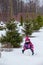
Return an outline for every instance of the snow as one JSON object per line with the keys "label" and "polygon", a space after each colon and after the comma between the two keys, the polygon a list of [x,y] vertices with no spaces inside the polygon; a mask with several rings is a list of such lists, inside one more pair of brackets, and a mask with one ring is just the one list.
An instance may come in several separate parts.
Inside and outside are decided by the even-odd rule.
{"label": "snow", "polygon": [[22,34],[20,35],[24,34],[22,30],[23,28],[23,26],[20,26],[20,22],[18,21],[13,22],[17,24],[17,27],[18,33]]}
{"label": "snow", "polygon": [[4,30],[0,30],[0,38],[1,36],[6,34],[6,31]]}
{"label": "snow", "polygon": [[5,27],[5,24],[2,20],[0,23],[0,27],[1,26]]}
{"label": "snow", "polygon": [[[24,52],[24,54],[22,54],[22,48],[16,48],[14,49],[13,47],[13,51],[10,52],[4,51],[0,53],[2,54],[0,60],[0,65],[43,65],[43,27],[42,29],[41,27],[40,32],[34,32],[32,35],[37,37],[31,38],[30,39],[34,45],[34,49],[35,53],[32,57],[31,52],[29,49]],[[5,31],[0,31],[0,35],[3,34],[5,34]],[[24,42],[24,38],[23,41],[22,46]]]}
{"label": "snow", "polygon": [[[0,38],[3,34],[4,36],[6,32],[5,30],[0,30]],[[0,23],[0,27],[1,26],[5,27],[6,26],[2,20]]]}

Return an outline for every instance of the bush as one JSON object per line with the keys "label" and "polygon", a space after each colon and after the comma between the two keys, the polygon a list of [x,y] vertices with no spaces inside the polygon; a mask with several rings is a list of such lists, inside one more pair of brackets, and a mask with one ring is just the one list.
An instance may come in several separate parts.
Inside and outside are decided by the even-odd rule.
{"label": "bush", "polygon": [[6,35],[1,37],[0,42],[3,44],[10,44],[11,46],[16,47],[16,48],[22,46],[20,44],[22,41],[22,36],[20,36],[20,33],[18,33],[17,27],[15,23],[11,21],[6,24],[7,32],[6,30]]}

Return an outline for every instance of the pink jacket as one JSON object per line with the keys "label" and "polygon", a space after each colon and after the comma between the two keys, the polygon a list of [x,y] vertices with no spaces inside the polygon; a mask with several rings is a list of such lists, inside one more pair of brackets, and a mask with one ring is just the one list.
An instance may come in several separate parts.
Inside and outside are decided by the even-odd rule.
{"label": "pink jacket", "polygon": [[[25,51],[26,47],[26,44],[25,44],[28,40],[29,43],[27,47],[30,49],[32,49],[34,50],[34,46],[30,40],[28,36],[26,36],[24,46],[23,47]],[[32,48],[30,48],[30,47],[31,47]]]}

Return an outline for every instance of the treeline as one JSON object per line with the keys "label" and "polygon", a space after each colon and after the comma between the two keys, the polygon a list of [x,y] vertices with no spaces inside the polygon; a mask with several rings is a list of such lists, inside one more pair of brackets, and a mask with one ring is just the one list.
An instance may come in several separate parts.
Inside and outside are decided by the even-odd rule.
{"label": "treeline", "polygon": [[26,0],[26,2],[23,0],[0,0],[0,20],[4,20],[2,21],[6,20],[4,21],[8,20],[8,19],[13,17],[19,14],[20,13],[28,13],[26,12],[31,13],[36,13],[34,14],[38,13],[40,5],[39,4],[40,1],[38,0]]}
{"label": "treeline", "polygon": [[[21,20],[22,21],[18,22],[13,19],[9,20],[11,21],[6,22],[5,26],[4,30],[5,28],[6,34],[1,36],[0,39],[0,43],[3,43],[1,44],[6,46],[3,46],[9,48],[10,47],[17,48],[21,47],[21,42],[22,42],[24,37],[27,36],[31,36],[33,32],[39,31],[42,26],[43,28],[43,20],[41,16],[37,16],[37,18],[33,19],[28,19],[28,15],[25,20],[25,22],[21,16]],[[20,34],[19,30],[20,32],[20,28],[23,28],[21,30],[22,32]],[[19,28],[18,29],[18,27],[19,27]],[[34,37],[34,36],[33,35],[33,37]]]}

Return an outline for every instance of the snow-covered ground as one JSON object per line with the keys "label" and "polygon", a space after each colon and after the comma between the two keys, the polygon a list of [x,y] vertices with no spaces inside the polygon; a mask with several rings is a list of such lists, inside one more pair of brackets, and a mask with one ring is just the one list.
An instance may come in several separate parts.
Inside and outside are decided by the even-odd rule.
{"label": "snow-covered ground", "polygon": [[[6,52],[4,51],[0,53],[2,54],[0,60],[0,65],[43,65],[43,27],[42,29],[41,27],[40,32],[34,32],[32,35],[37,37],[31,38],[30,39],[34,45],[34,49],[35,53],[32,57],[31,52],[30,50],[26,50],[24,54],[22,54],[22,48],[16,48],[12,50],[14,51],[10,52]],[[0,36],[1,34],[5,34],[5,31],[1,31],[3,32],[0,31]],[[23,46],[24,41],[24,39],[22,44]]]}

